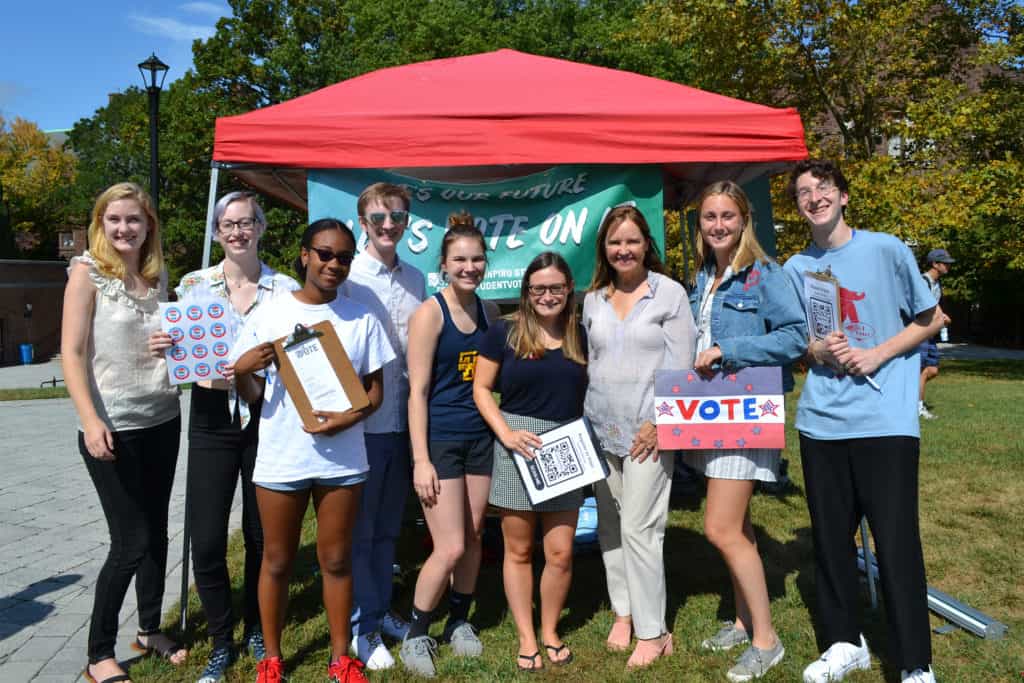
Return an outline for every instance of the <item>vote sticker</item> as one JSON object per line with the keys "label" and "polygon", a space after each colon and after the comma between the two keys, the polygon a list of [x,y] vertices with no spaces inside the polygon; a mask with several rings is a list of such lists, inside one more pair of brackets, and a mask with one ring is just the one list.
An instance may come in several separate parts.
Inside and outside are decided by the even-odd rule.
{"label": "vote sticker", "polygon": [[174,324],[181,320],[182,314],[180,309],[176,307],[168,307],[165,311],[165,319],[170,323]]}
{"label": "vote sticker", "polygon": [[202,318],[203,314],[203,311],[201,307],[197,305],[190,305],[186,310],[186,316],[190,319],[188,320],[196,321]]}
{"label": "vote sticker", "polygon": [[220,360],[216,362],[214,367],[217,373],[223,376],[226,374],[226,368],[229,363],[225,360]]}
{"label": "vote sticker", "polygon": [[211,372],[211,368],[208,364],[204,363],[198,363],[195,367],[195,371],[197,376],[201,378],[205,378],[209,376]]}
{"label": "vote sticker", "polygon": [[197,344],[193,346],[192,351],[193,356],[198,359],[204,359],[208,354],[208,350],[206,346],[202,344]]}
{"label": "vote sticker", "polygon": [[170,352],[170,356],[174,361],[181,362],[185,360],[187,356],[187,352],[183,347],[179,346],[173,346]]}
{"label": "vote sticker", "polygon": [[178,327],[174,327],[167,331],[172,341],[177,344],[184,339],[184,331]]}
{"label": "vote sticker", "polygon": [[207,314],[213,319],[217,319],[221,318],[224,314],[225,310],[221,304],[217,303],[213,303],[208,306],[207,310]]}
{"label": "vote sticker", "polygon": [[203,339],[205,336],[205,331],[202,325],[193,325],[189,330],[189,334],[190,338],[197,341]]}
{"label": "vote sticker", "polygon": [[228,345],[224,342],[217,342],[213,344],[212,349],[214,355],[220,357],[226,356],[229,350]]}
{"label": "vote sticker", "polygon": [[188,368],[185,366],[177,366],[174,370],[174,377],[180,381],[184,381],[188,378],[190,373]]}
{"label": "vote sticker", "polygon": [[219,338],[224,337],[227,332],[227,327],[222,323],[218,322],[213,324],[210,328],[210,332],[214,337]]}

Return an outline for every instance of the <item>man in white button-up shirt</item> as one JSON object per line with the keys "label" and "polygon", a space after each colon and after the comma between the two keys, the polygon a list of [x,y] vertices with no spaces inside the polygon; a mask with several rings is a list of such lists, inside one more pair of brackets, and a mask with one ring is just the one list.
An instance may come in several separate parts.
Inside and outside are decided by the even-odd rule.
{"label": "man in white button-up shirt", "polygon": [[383,399],[381,407],[364,422],[367,455],[370,467],[369,477],[364,486],[353,539],[352,568],[354,587],[352,620],[353,650],[370,670],[389,669],[395,662],[381,640],[381,634],[400,641],[408,625],[390,613],[393,561],[410,482],[410,457],[407,412],[409,389],[406,361],[409,318],[426,296],[424,275],[415,267],[400,260],[396,252],[409,220],[410,194],[405,188],[388,183],[374,183],[361,192],[357,205],[360,226],[369,239],[366,249],[355,257],[347,280],[341,290],[342,294],[367,306],[383,324],[396,355],[395,359],[384,366]]}

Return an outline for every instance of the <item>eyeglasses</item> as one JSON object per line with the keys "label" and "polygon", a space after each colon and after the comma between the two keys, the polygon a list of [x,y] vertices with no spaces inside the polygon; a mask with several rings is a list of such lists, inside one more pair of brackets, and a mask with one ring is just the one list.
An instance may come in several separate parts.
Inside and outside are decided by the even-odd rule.
{"label": "eyeglasses", "polygon": [[363,218],[373,225],[378,228],[383,226],[389,215],[393,225],[399,226],[403,226],[407,224],[409,217],[409,212],[405,210],[392,210],[388,212],[375,212],[365,215]]}
{"label": "eyeglasses", "polygon": [[308,250],[316,253],[320,261],[324,263],[329,263],[333,260],[337,260],[340,265],[345,266],[351,265],[354,258],[354,252],[350,251],[336,252],[326,248],[310,247]]}
{"label": "eyeglasses", "polygon": [[554,296],[562,296],[569,292],[569,286],[563,282],[558,284],[546,285],[530,285],[527,287],[528,291],[531,296],[539,297],[549,293]]}
{"label": "eyeglasses", "polygon": [[823,181],[812,187],[806,187],[799,190],[796,194],[797,198],[800,203],[804,203],[808,201],[812,198],[812,192],[817,192],[818,196],[825,196],[829,195],[836,189],[836,185],[827,181]]}
{"label": "eyeglasses", "polygon": [[236,229],[244,233],[248,233],[253,231],[258,222],[254,217],[246,217],[236,221],[226,220],[221,220],[217,227],[220,234],[225,235],[229,235]]}

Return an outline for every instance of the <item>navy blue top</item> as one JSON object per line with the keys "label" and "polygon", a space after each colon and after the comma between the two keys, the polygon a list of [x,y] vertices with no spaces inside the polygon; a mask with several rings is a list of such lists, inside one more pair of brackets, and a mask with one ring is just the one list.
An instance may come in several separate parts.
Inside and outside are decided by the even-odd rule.
{"label": "navy blue top", "polygon": [[477,296],[477,328],[468,334],[462,332],[455,326],[445,299],[440,292],[434,295],[440,306],[443,317],[443,324],[434,355],[428,405],[428,435],[430,441],[467,441],[481,438],[490,434],[489,428],[477,409],[472,396],[473,380],[478,349],[488,328],[482,301]]}
{"label": "navy blue top", "polygon": [[[518,358],[507,343],[508,323],[504,320],[494,321],[479,348],[480,354],[501,365],[495,388],[501,395],[501,409],[509,413],[559,422],[567,422],[583,416],[583,405],[588,379],[586,366],[567,359],[560,349],[547,350],[542,357],[534,359]],[[585,330],[580,325],[579,333],[585,358],[587,350],[587,339]]]}

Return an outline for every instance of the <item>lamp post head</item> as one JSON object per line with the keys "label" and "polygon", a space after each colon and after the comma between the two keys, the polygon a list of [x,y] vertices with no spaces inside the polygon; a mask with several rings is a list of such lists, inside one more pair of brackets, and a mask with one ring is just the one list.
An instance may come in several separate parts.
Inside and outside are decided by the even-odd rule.
{"label": "lamp post head", "polygon": [[161,61],[153,52],[148,59],[138,64],[138,68],[142,77],[146,89],[150,91],[154,90],[158,91],[162,89],[163,85],[169,66]]}

